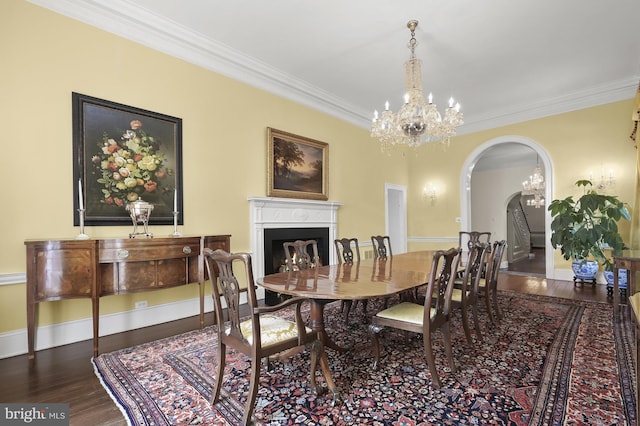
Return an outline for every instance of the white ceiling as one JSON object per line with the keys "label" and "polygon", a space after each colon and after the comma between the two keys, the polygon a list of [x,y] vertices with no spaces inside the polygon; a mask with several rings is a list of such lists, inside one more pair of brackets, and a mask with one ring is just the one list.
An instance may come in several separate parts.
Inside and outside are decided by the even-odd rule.
{"label": "white ceiling", "polygon": [[404,92],[404,63],[409,57],[407,20],[419,19],[417,56],[423,60],[423,82],[425,93],[434,92],[434,101],[443,110],[450,95],[460,103],[466,120],[459,134],[620,100],[633,98],[640,76],[640,38],[638,34],[639,0],[490,0],[327,0],[321,1],[275,0],[28,0],[34,3],[143,44],[307,105],[368,129],[373,109],[382,109],[386,99],[396,111]]}

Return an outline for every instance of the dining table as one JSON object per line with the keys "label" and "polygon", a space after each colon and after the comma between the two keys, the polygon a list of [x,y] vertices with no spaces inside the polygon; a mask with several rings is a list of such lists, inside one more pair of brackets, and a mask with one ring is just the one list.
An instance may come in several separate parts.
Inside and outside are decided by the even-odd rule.
{"label": "dining table", "polygon": [[333,395],[334,400],[339,400],[340,396],[330,371],[325,347],[340,351],[346,350],[338,345],[330,338],[325,326],[324,309],[328,303],[339,300],[363,300],[386,297],[407,292],[427,283],[434,251],[425,250],[404,253],[385,258],[366,259],[351,264],[345,263],[320,266],[311,269],[291,270],[267,275],[257,280],[257,284],[268,290],[282,294],[306,298],[309,300],[310,306],[308,326],[317,334],[317,340],[322,343],[319,360],[321,369],[326,381],[328,389]]}

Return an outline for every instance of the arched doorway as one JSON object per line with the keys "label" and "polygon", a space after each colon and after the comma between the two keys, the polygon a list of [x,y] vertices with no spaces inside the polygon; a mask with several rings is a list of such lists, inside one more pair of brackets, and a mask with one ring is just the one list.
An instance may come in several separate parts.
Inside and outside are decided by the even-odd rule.
{"label": "arched doorway", "polygon": [[[486,187],[490,188],[483,200],[485,213],[488,217],[484,224],[489,223],[492,228],[492,240],[507,239],[507,222],[506,218],[507,206],[511,195],[521,189],[523,178],[514,176],[509,169],[517,157],[510,157],[501,158],[499,154],[503,148],[507,151],[511,148],[527,148],[531,150],[543,169],[546,184],[544,198],[551,201],[553,184],[553,165],[550,157],[546,150],[536,142],[523,136],[511,135],[492,139],[477,147],[468,157],[463,166],[460,179],[460,198],[462,225],[461,230],[471,230],[477,228],[473,222],[473,215],[477,219],[478,207],[474,208],[473,199],[478,199],[478,188]],[[479,182],[478,175],[473,179],[475,166],[483,163],[483,157],[490,155],[497,158],[496,165],[489,178],[491,182]],[[554,279],[554,262],[553,255],[554,251],[550,243],[550,238],[544,238],[545,256],[545,277]],[[544,206],[544,227],[545,235],[550,235],[551,216]],[[496,187],[502,187],[504,192],[502,196]],[[529,166],[532,172],[534,164]],[[476,194],[472,194],[474,186]]]}

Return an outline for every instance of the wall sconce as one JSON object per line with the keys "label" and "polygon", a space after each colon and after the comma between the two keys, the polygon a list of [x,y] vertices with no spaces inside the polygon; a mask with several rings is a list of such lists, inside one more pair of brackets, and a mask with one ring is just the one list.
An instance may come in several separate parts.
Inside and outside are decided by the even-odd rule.
{"label": "wall sconce", "polygon": [[428,187],[424,187],[423,190],[423,198],[426,199],[430,199],[432,205],[436,203],[437,198],[437,194],[436,187],[432,184],[434,183],[429,183]]}
{"label": "wall sconce", "polygon": [[601,166],[600,181],[598,182],[594,181],[593,174],[591,170],[589,173],[589,179],[593,184],[593,186],[599,190],[603,191],[610,187],[615,185],[614,171],[611,167],[607,176],[604,166]]}

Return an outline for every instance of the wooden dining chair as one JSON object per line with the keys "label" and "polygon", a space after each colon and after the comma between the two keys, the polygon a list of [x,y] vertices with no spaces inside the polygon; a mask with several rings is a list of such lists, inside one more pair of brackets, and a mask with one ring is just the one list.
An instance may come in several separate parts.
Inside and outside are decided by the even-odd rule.
{"label": "wooden dining chair", "polygon": [[466,264],[469,253],[475,244],[483,242],[489,244],[490,244],[491,232],[475,231],[459,231],[459,245],[462,249],[461,265],[465,266]]}
{"label": "wooden dining chair", "polygon": [[345,263],[352,264],[355,262],[360,262],[360,251],[358,242],[358,238],[343,238],[339,239],[335,239],[334,242],[338,259],[338,263]]}
{"label": "wooden dining chair", "polygon": [[[393,254],[391,246],[390,237],[378,235],[376,236],[371,236],[372,245],[373,247],[374,261],[384,260],[393,257]],[[406,300],[411,301],[416,301],[418,297],[419,289],[417,288],[410,290],[398,295],[400,301]],[[385,308],[387,308],[390,298],[386,297],[385,300]]]}
{"label": "wooden dining chair", "polygon": [[459,231],[459,247],[466,248],[469,252],[475,244],[480,243],[485,243],[490,244],[491,232],[471,231]]}
{"label": "wooden dining chair", "polygon": [[390,236],[384,236],[379,235],[375,236],[371,236],[371,241],[373,246],[373,250],[374,258],[383,258],[392,257],[392,252],[390,240]]}
{"label": "wooden dining chair", "polygon": [[[217,362],[211,400],[211,405],[220,401],[220,391],[224,376],[227,346],[250,357],[251,361],[250,382],[242,420],[243,424],[250,424],[258,389],[261,367],[261,361],[277,354],[295,354],[306,346],[311,348],[311,375],[310,380],[312,388],[315,392],[319,391],[315,378],[316,367],[321,353],[321,344],[311,329],[305,327],[301,313],[301,305],[307,299],[298,297],[289,299],[275,306],[258,306],[252,270],[251,256],[247,253],[231,254],[219,249],[215,251],[207,248],[204,252],[205,263],[213,285],[214,313],[216,317],[218,344],[216,350]],[[291,306],[295,306],[295,321],[287,320],[275,313]],[[240,294],[246,294],[249,314],[245,316],[240,313]],[[242,270],[239,281],[234,270],[234,264],[237,270]],[[222,304],[223,297],[226,304],[225,310]]]}
{"label": "wooden dining chair", "polygon": [[490,257],[491,247],[489,243],[477,243],[470,250],[467,263],[461,278],[456,279],[454,288],[452,292],[451,302],[452,310],[460,308],[464,332],[468,343],[473,344],[469,323],[469,316],[473,313],[474,327],[477,339],[481,342],[483,339],[480,327],[478,311],[479,290],[479,286],[482,275],[482,271],[486,269]]}
{"label": "wooden dining chair", "polygon": [[[380,359],[380,349],[379,336],[385,328],[390,328],[423,334],[424,355],[426,362],[430,371],[434,387],[441,388],[441,382],[436,367],[433,349],[433,334],[436,330],[440,329],[444,338],[444,348],[451,370],[455,372],[456,368],[452,353],[450,329],[450,320],[451,298],[460,256],[460,248],[453,248],[446,251],[438,250],[433,254],[424,304],[405,301],[378,312],[372,319],[369,329],[372,340],[373,355],[374,357],[373,368],[377,370]],[[436,296],[432,304],[432,295]]]}
{"label": "wooden dining chair", "polygon": [[[339,239],[335,239],[334,243],[339,264],[352,265],[356,262],[358,265],[361,259],[359,246],[357,238],[343,238]],[[350,311],[358,305],[359,300],[343,300],[341,304],[341,310],[343,314],[345,323],[347,325]],[[363,313],[366,313],[367,301],[363,299],[362,303],[363,309]]]}
{"label": "wooden dining chair", "polygon": [[490,321],[493,325],[497,325],[502,317],[502,313],[498,303],[497,292],[497,284],[501,265],[507,242],[504,240],[493,242],[490,259],[487,266],[485,276],[480,278],[479,285],[479,296],[484,297],[486,307]]}
{"label": "wooden dining chair", "polygon": [[310,269],[315,268],[322,265],[318,252],[317,240],[297,240],[293,242],[284,242],[283,244],[286,260],[286,268]]}

